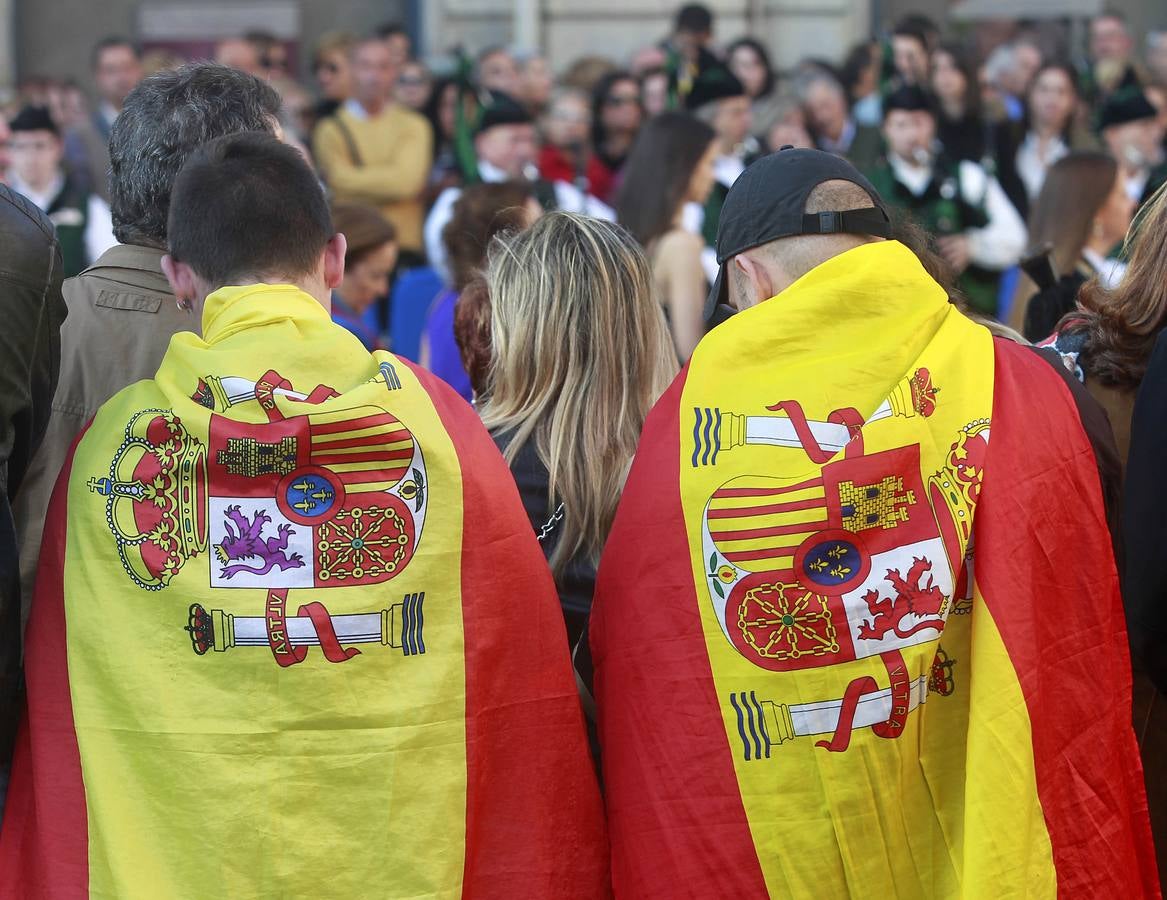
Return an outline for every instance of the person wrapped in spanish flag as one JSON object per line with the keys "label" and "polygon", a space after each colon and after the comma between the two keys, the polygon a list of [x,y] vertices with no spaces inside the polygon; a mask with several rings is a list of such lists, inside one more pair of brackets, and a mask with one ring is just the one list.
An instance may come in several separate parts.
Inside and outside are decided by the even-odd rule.
{"label": "person wrapped in spanish flag", "polygon": [[154,379],[128,387],[103,406],[72,452],[49,511],[26,652],[28,700],[0,837],[0,897],[20,897],[598,897],[607,891],[607,847],[601,806],[554,586],[505,464],[471,409],[436,379],[386,352],[370,353],[328,317],[329,294],[342,277],[345,239],[334,234],[323,192],[306,162],[272,137],[252,132],[208,143],[190,159],[174,184],[165,270],[177,297],[202,310],[202,335],[178,333]]}
{"label": "person wrapped in spanish flag", "polygon": [[881,197],[849,163],[818,151],[783,149],[748,168],[727,196],[718,237],[719,276],[711,299],[740,310],[713,328],[648,418],[601,564],[590,628],[615,892],[628,897],[1142,898],[1159,896],[1142,776],[1131,724],[1131,680],[1119,588],[1094,455],[1068,387],[1046,359],[964,317],[908,248],[894,239]]}

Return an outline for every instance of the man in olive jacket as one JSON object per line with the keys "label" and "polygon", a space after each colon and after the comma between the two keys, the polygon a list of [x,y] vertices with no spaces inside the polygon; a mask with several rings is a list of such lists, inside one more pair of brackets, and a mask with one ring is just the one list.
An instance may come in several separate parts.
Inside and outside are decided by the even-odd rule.
{"label": "man in olive jacket", "polygon": [[114,234],[120,243],[101,256],[91,267],[63,284],[69,318],[61,332],[60,377],[43,443],[31,465],[14,509],[20,542],[20,576],[25,588],[21,624],[26,620],[41,542],[42,525],[54,484],[73,441],[102,404],[125,386],[153,376],[174,333],[199,330],[199,320],[177,304],[160,267],[166,244],[171,184],[189,155],[206,141],[229,134],[248,131],[276,132],[280,100],[273,88],[253,76],[218,64],[198,63],[147,77],[129,94],[110,136],[110,192]]}

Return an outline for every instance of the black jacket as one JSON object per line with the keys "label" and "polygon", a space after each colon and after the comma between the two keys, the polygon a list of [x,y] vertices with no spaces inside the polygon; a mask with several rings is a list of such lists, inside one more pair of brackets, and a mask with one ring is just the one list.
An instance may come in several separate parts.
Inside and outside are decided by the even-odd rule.
{"label": "black jacket", "polygon": [[[549,509],[549,473],[538,456],[533,440],[527,440],[510,466],[526,512],[546,557],[550,559],[560,538],[562,523],[557,515],[558,509]],[[582,634],[591,607],[595,584],[596,568],[583,554],[578,554],[569,561],[563,574],[558,580],[557,586],[566,624],[569,647],[574,649]],[[494,440],[502,453],[509,443],[509,434],[494,434]]]}
{"label": "black jacket", "polygon": [[62,292],[62,258],[53,225],[30,201],[0,184],[0,404],[0,766],[8,766],[19,706],[20,638],[20,590],[18,546],[11,507],[47,423],[60,365],[60,328],[66,314]]}
{"label": "black jacket", "polygon": [[1160,692],[1167,692],[1167,467],[1164,462],[1167,457],[1167,339],[1162,332],[1156,341],[1149,365],[1138,392],[1134,408],[1123,498],[1123,531],[1126,562],[1124,596],[1133,656],[1150,677]]}

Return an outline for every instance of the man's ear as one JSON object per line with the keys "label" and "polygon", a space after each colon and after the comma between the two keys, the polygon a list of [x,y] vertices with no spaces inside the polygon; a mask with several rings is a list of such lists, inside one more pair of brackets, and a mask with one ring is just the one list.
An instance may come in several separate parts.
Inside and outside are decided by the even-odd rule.
{"label": "man's ear", "polygon": [[192,307],[195,301],[201,299],[200,291],[195,274],[190,266],[166,254],[161,258],[161,266],[173,293],[180,306],[188,309]]}
{"label": "man's ear", "polygon": [[734,280],[739,286],[736,299],[738,308],[742,309],[759,304],[775,295],[773,280],[768,269],[746,252],[733,256],[733,264],[740,276]]}
{"label": "man's ear", "polygon": [[342,282],[345,271],[345,258],[347,250],[347,241],[344,235],[338,232],[332,236],[326,245],[324,251],[324,277],[327,288],[331,291],[338,287]]}

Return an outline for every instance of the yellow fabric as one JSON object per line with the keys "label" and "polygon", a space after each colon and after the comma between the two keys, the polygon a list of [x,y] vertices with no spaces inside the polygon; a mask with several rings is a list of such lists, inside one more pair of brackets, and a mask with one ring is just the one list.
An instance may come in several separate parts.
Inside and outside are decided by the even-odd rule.
{"label": "yellow fabric", "polygon": [[[706,336],[693,357],[682,396],[682,418],[681,495],[707,649],[745,810],[768,890],[773,897],[1053,897],[1055,884],[1050,845],[1036,792],[1028,715],[1012,665],[984,603],[959,581],[960,561],[973,551],[958,523],[972,523],[981,458],[992,409],[993,347],[989,332],[960,315],[907,249],[894,241],[862,245],[818,267],[781,294],[738,315]],[[889,689],[900,664],[918,688],[897,732],[879,737],[858,711],[845,749],[831,749],[849,688],[861,699]],[[795,401],[816,435],[830,435],[834,411],[852,406],[862,423],[862,441],[816,464],[804,446],[760,442],[793,433],[791,405]],[[901,526],[914,542],[869,555],[870,571],[835,601],[818,580],[859,578],[862,570],[844,550],[891,540]],[[932,598],[940,609],[904,615],[890,569],[921,594],[918,611]],[[879,638],[858,636],[879,623],[872,602],[896,599],[897,627]],[[919,459],[904,468],[904,456],[878,454],[918,446]],[[840,541],[838,556],[818,536],[834,528]],[[931,493],[932,486],[966,501],[952,506]],[[895,692],[879,709],[890,719]],[[921,557],[931,568],[911,574]]]}
{"label": "yellow fabric", "polygon": [[[132,385],[103,406],[77,451],[70,483],[65,590],[70,685],[88,814],[91,896],[126,898],[448,897],[461,895],[465,831],[465,679],[460,590],[461,480],[456,453],[426,392],[406,366],[386,353],[370,355],[309,296],[292,287],[263,285],[219,290],[206,303],[203,338],[186,332],[174,338],[156,379]],[[223,408],[230,377],[259,381],[274,358],[278,373],[303,395],[324,383],[341,395],[316,404],[277,394],[278,417],[343,429],[346,417],[392,412],[421,449],[409,466],[424,467],[424,496],[419,500],[416,470],[396,482],[395,510],[426,507],[414,556],[389,580],[359,586],[293,587],[286,590],[289,622],[302,604],[321,603],[332,617],[388,610],[385,640],[341,645],[360,654],[332,663],[313,644],[299,664],[278,665],[267,643],[195,652],[186,625],[192,604],[239,617],[264,617],[270,595],[252,577],[246,588],[223,582],[214,534],[225,502],[216,497],[216,453],[208,445],[212,411],[191,398],[209,383],[218,415],[233,423],[266,423],[268,417],[254,396]],[[99,492],[131,424],[143,410],[161,410],[181,421],[186,443],[206,446],[207,499],[196,512],[206,515],[200,552],[187,556],[165,586],[147,589],[132,582],[107,518],[111,498]],[[399,637],[403,598],[424,591],[424,651],[405,656]],[[272,537],[281,515],[274,501],[258,500],[249,509],[263,507],[274,520],[260,536]],[[121,503],[110,521],[133,522],[135,512]],[[303,567],[263,575],[273,581],[301,575]],[[122,549],[145,572],[133,546]],[[307,562],[325,570],[307,546]]]}
{"label": "yellow fabric", "polygon": [[[337,202],[356,202],[377,206],[397,228],[399,245],[404,249],[421,252],[424,214],[421,195],[432,165],[432,132],[426,120],[415,112],[397,104],[392,104],[376,117],[357,118],[344,108],[319,123],[313,137],[313,153]],[[359,162],[354,159],[342,129],[348,130],[360,156]]]}

